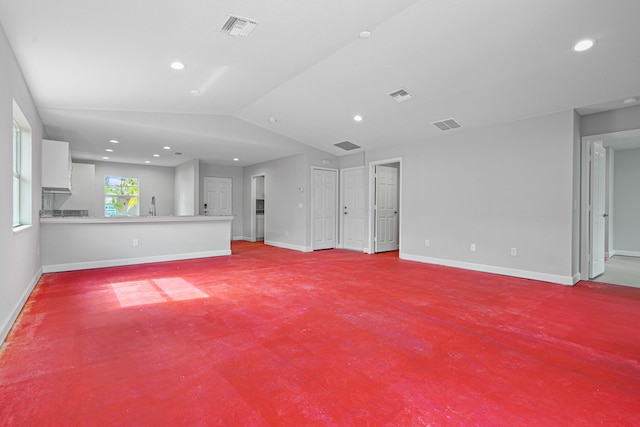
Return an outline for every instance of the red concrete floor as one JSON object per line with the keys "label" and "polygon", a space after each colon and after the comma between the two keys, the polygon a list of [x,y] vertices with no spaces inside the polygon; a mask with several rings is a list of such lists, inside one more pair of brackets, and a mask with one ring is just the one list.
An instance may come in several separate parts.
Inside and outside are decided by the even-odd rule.
{"label": "red concrete floor", "polygon": [[241,242],[233,244],[233,256],[43,275],[0,353],[0,426],[201,426],[216,425],[239,426],[320,425],[343,426],[539,426],[640,425],[640,289],[584,282],[570,287],[398,260],[396,254],[368,255],[338,250],[303,253]]}

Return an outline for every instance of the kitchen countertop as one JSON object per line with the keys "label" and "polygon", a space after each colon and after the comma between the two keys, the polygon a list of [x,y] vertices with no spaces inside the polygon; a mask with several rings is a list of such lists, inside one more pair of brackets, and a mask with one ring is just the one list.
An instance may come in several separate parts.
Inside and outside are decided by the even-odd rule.
{"label": "kitchen countertop", "polygon": [[41,217],[39,222],[45,224],[49,223],[56,224],[67,223],[71,224],[124,223],[147,223],[170,222],[197,222],[220,221],[230,221],[234,219],[234,216],[142,216],[138,217]]}

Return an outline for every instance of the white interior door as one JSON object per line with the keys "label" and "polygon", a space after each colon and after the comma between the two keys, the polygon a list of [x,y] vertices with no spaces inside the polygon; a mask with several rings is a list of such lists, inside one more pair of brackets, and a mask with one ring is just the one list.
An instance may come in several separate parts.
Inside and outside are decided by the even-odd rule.
{"label": "white interior door", "polygon": [[590,218],[590,241],[591,245],[590,250],[591,256],[589,277],[593,278],[605,272],[605,219],[606,215],[605,208],[605,194],[606,154],[602,142],[595,142],[592,144],[591,157],[590,188],[590,199],[591,203]]}
{"label": "white interior door", "polygon": [[398,233],[399,229],[398,214],[398,170],[397,168],[380,165],[375,165],[375,237],[374,242],[375,252],[381,252],[397,250],[399,246],[399,242]]}
{"label": "white interior door", "polygon": [[343,170],[341,183],[342,187],[342,225],[341,229],[342,237],[342,248],[347,249],[361,251],[364,249],[365,213],[365,202],[364,171],[364,167]]}
{"label": "white interior door", "polygon": [[205,211],[205,215],[215,216],[222,215],[232,215],[232,178],[204,177],[204,183],[205,187],[204,196],[207,207]]}
{"label": "white interior door", "polygon": [[337,236],[337,170],[313,169],[313,249],[315,250],[335,248]]}

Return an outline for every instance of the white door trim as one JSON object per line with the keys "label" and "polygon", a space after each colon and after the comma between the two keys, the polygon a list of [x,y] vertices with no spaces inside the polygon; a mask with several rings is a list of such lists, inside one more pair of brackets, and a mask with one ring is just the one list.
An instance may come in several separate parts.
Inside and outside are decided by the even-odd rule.
{"label": "white door trim", "polygon": [[402,157],[369,162],[369,167],[368,171],[369,179],[369,196],[368,203],[369,207],[368,246],[365,250],[365,252],[371,254],[375,253],[375,247],[374,243],[375,233],[375,215],[374,210],[375,206],[374,202],[375,196],[375,166],[380,165],[384,165],[394,163],[399,163],[399,216],[398,220],[399,224],[399,230],[398,234],[400,255],[402,252],[402,227],[403,205],[403,195],[402,188],[403,184],[402,173]]}
{"label": "white door trim", "polygon": [[[266,192],[266,174],[262,173],[261,174],[251,175],[251,199],[250,228],[250,242],[257,242],[256,233],[256,191],[257,193],[256,184],[256,178],[261,177],[265,177],[265,194]],[[265,225],[266,223],[266,208],[265,210]],[[265,241],[266,239],[266,229],[265,231]]]}
{"label": "white door trim", "polygon": [[344,176],[346,172],[361,170],[364,175],[365,168],[363,164],[363,166],[359,166],[342,169],[340,169],[340,173],[339,178],[340,184],[339,199],[340,197],[339,214],[339,234],[340,238],[338,244],[338,248],[344,248],[344,238],[345,240],[344,231],[344,219],[343,210],[342,210],[345,205],[344,195],[345,189],[344,185],[345,181]]}
{"label": "white door trim", "polygon": [[334,242],[336,242],[336,248],[338,243],[338,215],[339,201],[338,197],[339,189],[339,169],[313,166],[311,168],[311,207],[310,211],[311,221],[311,247],[312,251],[315,250],[314,244],[315,240],[314,213],[315,209],[314,202],[315,189],[314,178],[314,171],[318,170],[331,171],[336,172],[336,183],[334,191],[335,195],[335,204],[336,208],[334,222],[335,220]]}

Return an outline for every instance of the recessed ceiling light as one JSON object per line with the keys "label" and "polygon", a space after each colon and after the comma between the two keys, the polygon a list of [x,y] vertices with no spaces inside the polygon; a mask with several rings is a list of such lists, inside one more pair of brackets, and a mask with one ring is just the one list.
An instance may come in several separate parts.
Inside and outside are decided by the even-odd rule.
{"label": "recessed ceiling light", "polygon": [[111,140],[110,141],[110,142],[115,144],[119,143],[119,141],[114,139],[113,139]]}
{"label": "recessed ceiling light", "polygon": [[277,123],[278,120],[274,117],[270,117],[269,116],[268,121],[273,124]]}
{"label": "recessed ceiling light", "polygon": [[144,162],[145,164],[149,164],[152,162],[148,160],[145,160]]}
{"label": "recessed ceiling light", "polygon": [[371,31],[366,30],[361,32],[360,31],[359,37],[363,39],[366,39],[371,37],[372,35]]}
{"label": "recessed ceiling light", "polygon": [[185,68],[185,65],[182,63],[177,61],[170,64],[171,68],[175,70],[181,70]]}
{"label": "recessed ceiling light", "polygon": [[153,154],[154,157],[160,157],[160,155],[158,154]]}
{"label": "recessed ceiling light", "polygon": [[168,150],[172,149],[171,148],[170,146],[164,146],[163,149]]}
{"label": "recessed ceiling light", "polygon": [[107,149],[104,151],[109,152],[114,152],[114,150],[112,149]]}
{"label": "recessed ceiling light", "polygon": [[587,50],[594,46],[595,42],[594,40],[589,39],[585,39],[578,42],[573,46],[573,50],[577,52],[582,52]]}
{"label": "recessed ceiling light", "polygon": [[201,91],[199,90],[191,90],[190,93],[191,95],[196,96],[197,96],[201,95]]}
{"label": "recessed ceiling light", "polygon": [[107,160],[110,158],[106,156],[103,156],[102,159]]}
{"label": "recessed ceiling light", "polygon": [[233,161],[237,162],[238,160],[239,162],[239,158],[233,158]]}
{"label": "recessed ceiling light", "polygon": [[363,119],[364,118],[360,115],[355,115],[353,119],[358,122],[362,121]]}
{"label": "recessed ceiling light", "polygon": [[632,98],[628,98],[622,101],[623,104],[630,104],[638,102],[639,98],[637,97],[630,97]]}

